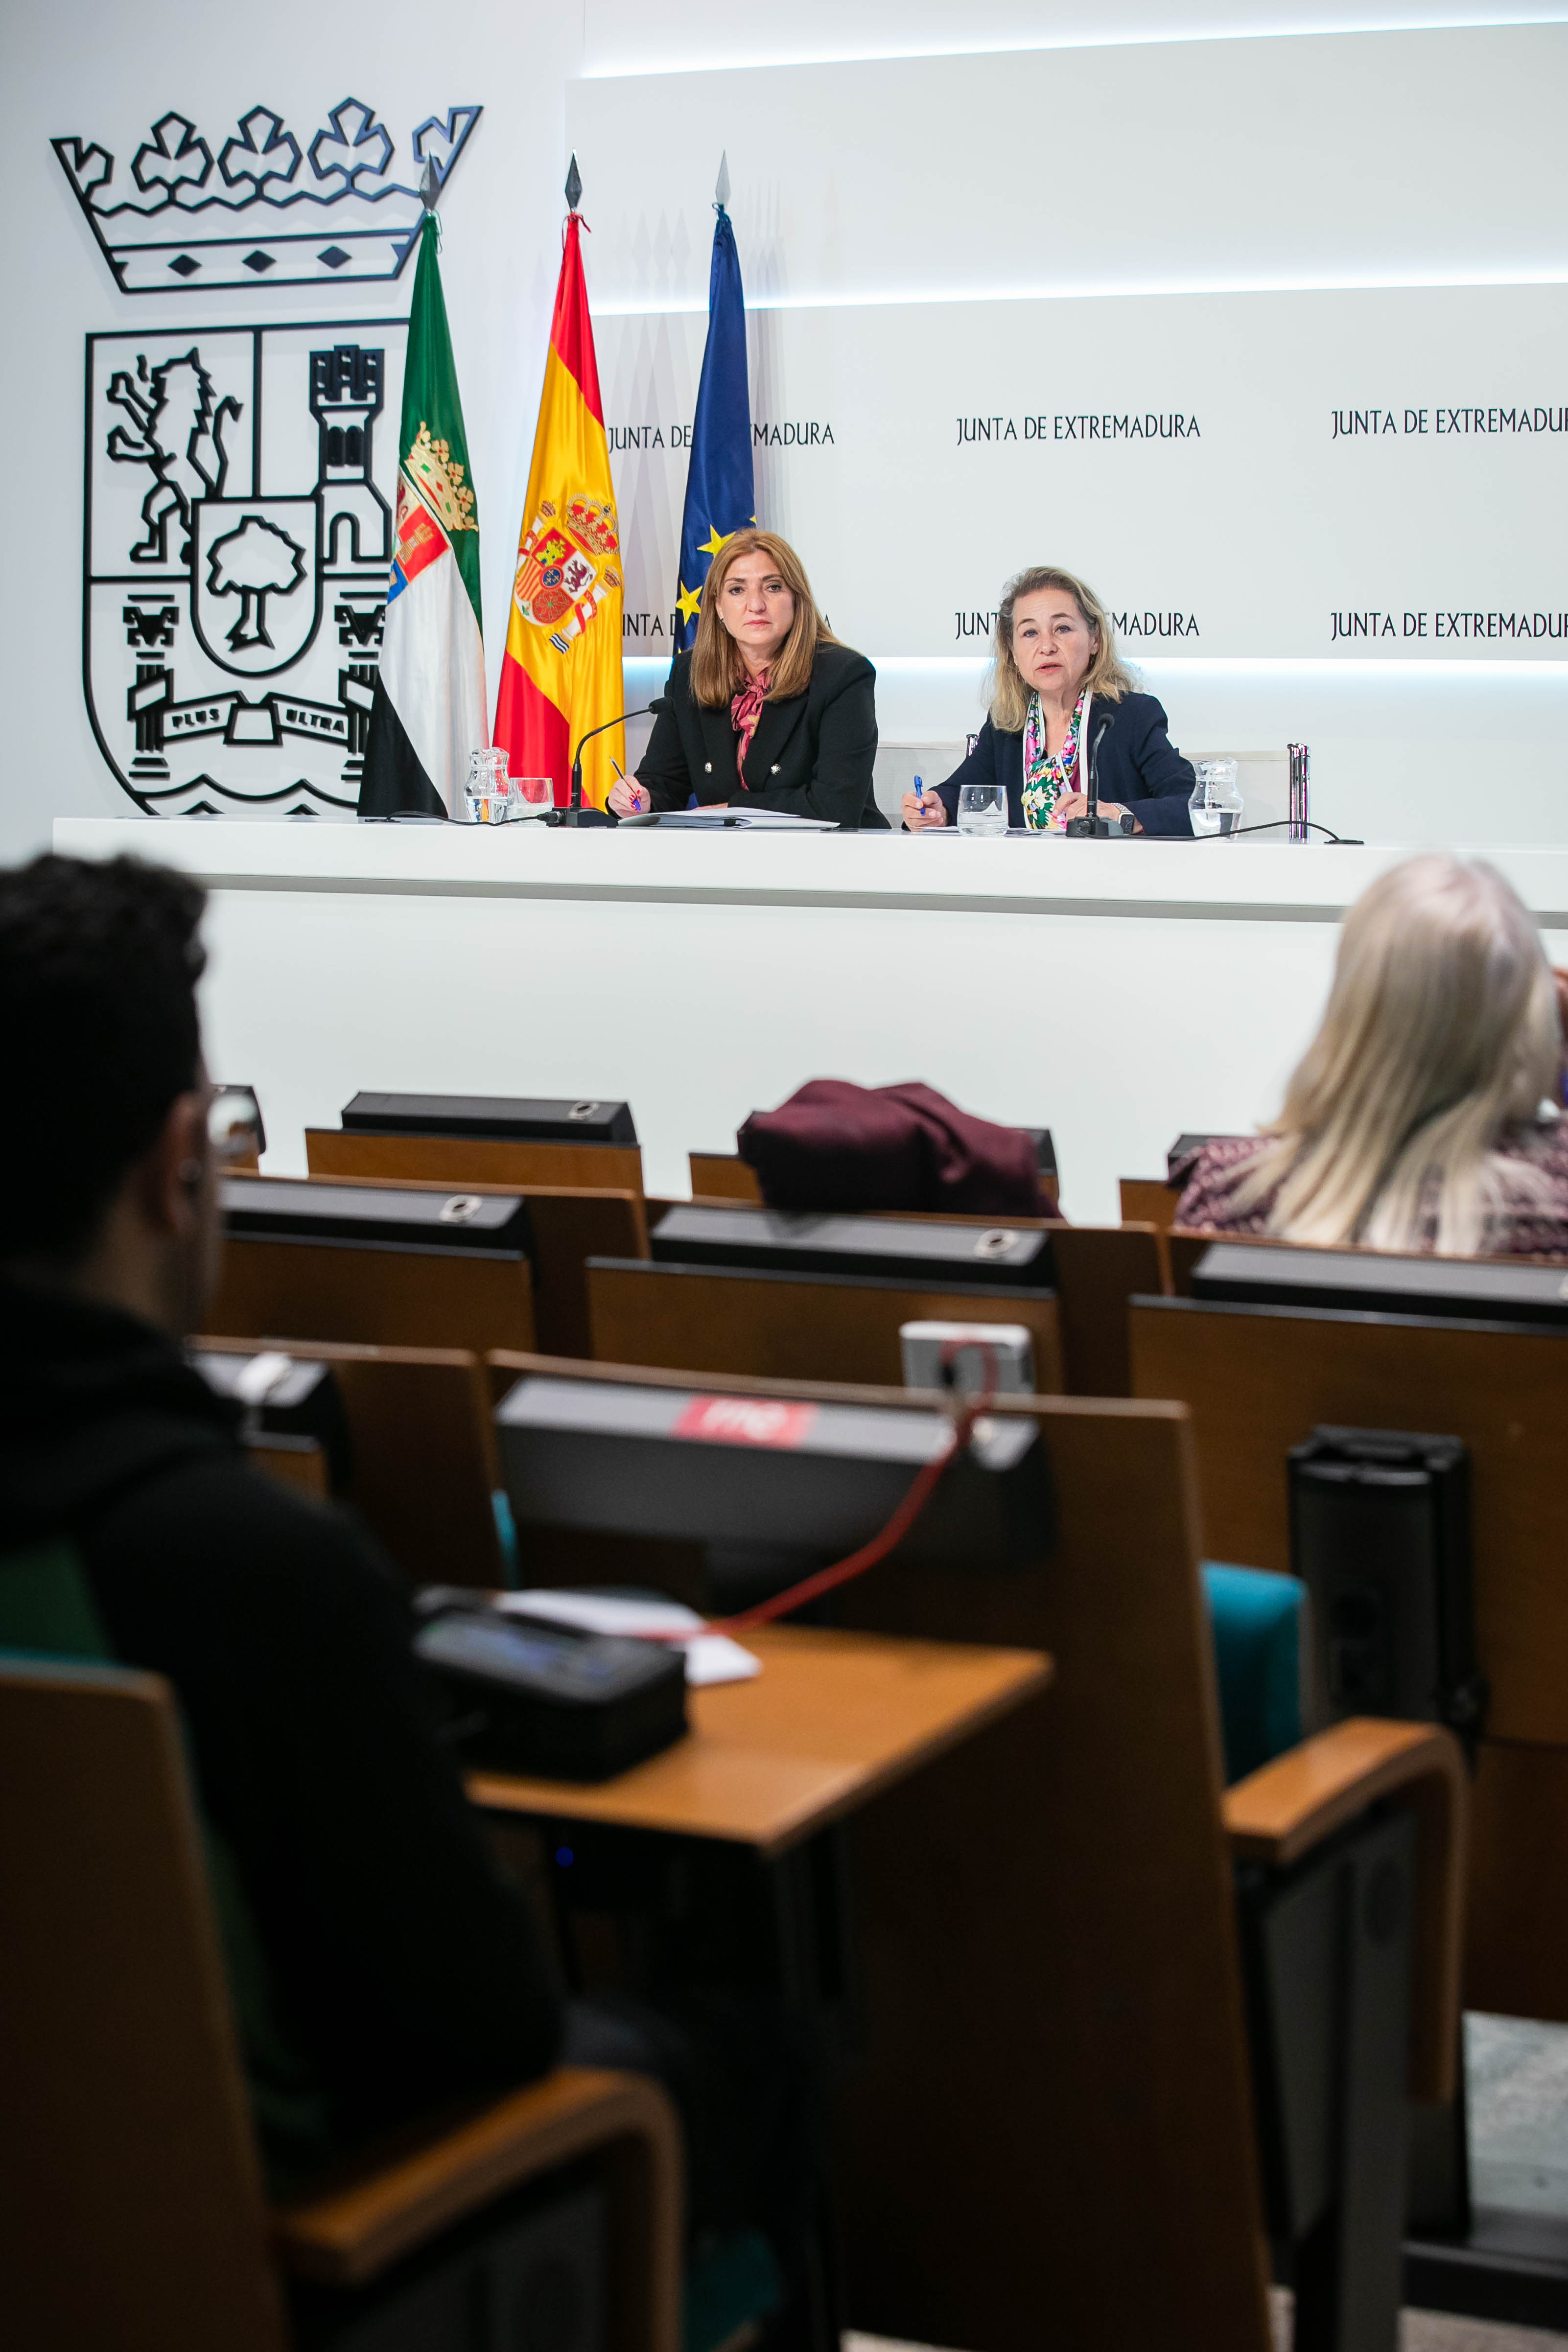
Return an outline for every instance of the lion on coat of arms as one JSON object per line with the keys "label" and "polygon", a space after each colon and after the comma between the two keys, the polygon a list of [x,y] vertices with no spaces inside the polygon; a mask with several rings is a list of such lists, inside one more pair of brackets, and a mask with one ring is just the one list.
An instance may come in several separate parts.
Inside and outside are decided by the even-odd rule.
{"label": "lion on coat of arms", "polygon": [[514,586],[514,603],[524,620],[552,633],[552,641],[562,652],[591,621],[606,593],[621,586],[620,574],[609,568],[606,560],[619,551],[616,516],[612,504],[577,492],[566,500],[564,519],[552,501],[543,501],[522,541]]}

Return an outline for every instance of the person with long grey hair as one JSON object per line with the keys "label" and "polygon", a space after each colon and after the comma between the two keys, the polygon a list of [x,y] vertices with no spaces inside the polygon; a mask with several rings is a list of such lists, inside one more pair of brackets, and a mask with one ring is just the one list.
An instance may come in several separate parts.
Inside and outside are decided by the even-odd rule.
{"label": "person with long grey hair", "polygon": [[971,752],[943,783],[903,797],[903,824],[912,834],[955,824],[963,786],[986,785],[1005,793],[1009,829],[1060,835],[1073,819],[1086,814],[1091,777],[1107,823],[1128,834],[1191,835],[1189,800],[1196,778],[1168,738],[1166,713],[1156,698],[1140,691],[1119,656],[1112,617],[1084,580],[1056,567],[1033,566],[1006,583],[996,615],[988,716]]}
{"label": "person with long grey hair", "polygon": [[1317,1034],[1290,1078],[1279,1115],[1256,1137],[1215,1139],[1190,1162],[1175,1221],[1184,1227],[1449,1255],[1498,1255],[1568,1256],[1568,1118],[1557,1116],[1564,1052],[1557,989],[1533,919],[1502,876],[1488,863],[1435,853],[1412,858],[1380,876],[1352,909],[1342,928],[1329,1002]]}

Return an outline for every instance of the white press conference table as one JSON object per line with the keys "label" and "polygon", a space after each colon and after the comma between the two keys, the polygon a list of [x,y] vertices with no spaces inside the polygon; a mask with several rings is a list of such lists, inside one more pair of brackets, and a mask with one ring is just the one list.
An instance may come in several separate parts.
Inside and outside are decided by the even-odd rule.
{"label": "white press conference table", "polygon": [[[357,1089],[626,1098],[635,1112],[650,1192],[686,1194],[688,1150],[729,1150],[739,1122],[813,1076],[928,1081],[973,1113],[1054,1130],[1066,1210],[1079,1222],[1115,1222],[1118,1176],[1157,1174],[1178,1131],[1243,1131],[1271,1113],[1323,1004],[1341,916],[1370,881],[1408,850],[1238,840],[1173,841],[622,831],[131,818],[58,820],[55,847],[91,858],[130,850],[190,872],[212,892],[204,1008],[210,1068],[221,1079],[255,1085],[265,1110],[271,1172],[304,1172],[303,1128],[332,1124]],[[1554,961],[1568,961],[1568,848],[1488,848],[1539,919]]]}

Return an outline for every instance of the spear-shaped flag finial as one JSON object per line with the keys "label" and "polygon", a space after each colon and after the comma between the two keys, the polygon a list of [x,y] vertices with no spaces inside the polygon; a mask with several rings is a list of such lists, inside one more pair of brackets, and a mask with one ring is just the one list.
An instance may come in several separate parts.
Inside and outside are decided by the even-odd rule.
{"label": "spear-shaped flag finial", "polygon": [[440,186],[440,182],[434,157],[426,160],[419,185],[419,192],[425,210],[430,212],[436,210]]}
{"label": "spear-shaped flag finial", "polygon": [[582,182],[574,152],[571,157],[564,192],[569,209],[572,213],[576,211],[582,191]]}
{"label": "spear-shaped flag finial", "polygon": [[730,198],[731,185],[727,162],[727,150],[721,155],[715,188],[715,202],[717,209],[723,211],[727,206]]}

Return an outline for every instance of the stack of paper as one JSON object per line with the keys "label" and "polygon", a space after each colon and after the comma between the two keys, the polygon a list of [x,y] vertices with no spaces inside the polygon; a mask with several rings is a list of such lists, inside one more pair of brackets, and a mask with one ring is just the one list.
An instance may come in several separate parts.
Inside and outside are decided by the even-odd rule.
{"label": "stack of paper", "polygon": [[763,808],[750,808],[743,806],[713,806],[658,814],[653,821],[661,826],[695,829],[761,829],[839,830],[836,821],[812,819]]}
{"label": "stack of paper", "polygon": [[710,1633],[703,1619],[686,1606],[665,1599],[612,1597],[583,1591],[529,1590],[499,1595],[501,1610],[601,1634],[663,1640],[685,1650],[687,1685],[696,1686],[748,1679],[762,1673],[762,1661],[726,1635]]}

